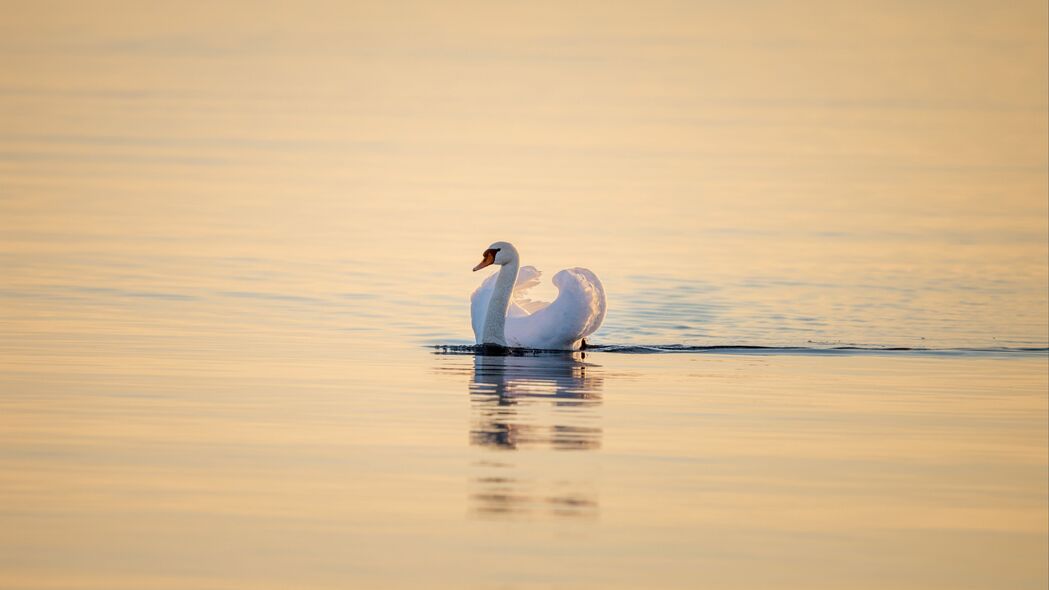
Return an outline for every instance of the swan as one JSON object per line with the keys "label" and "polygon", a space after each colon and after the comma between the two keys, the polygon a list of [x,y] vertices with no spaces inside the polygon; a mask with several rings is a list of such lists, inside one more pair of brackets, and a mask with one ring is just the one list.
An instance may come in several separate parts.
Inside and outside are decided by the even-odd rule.
{"label": "swan", "polygon": [[573,268],[562,270],[554,275],[552,281],[559,291],[557,298],[552,302],[533,301],[524,296],[527,290],[539,283],[540,271],[531,266],[520,267],[519,254],[515,247],[507,242],[494,242],[484,252],[482,261],[472,269],[476,271],[494,264],[501,267],[499,271],[486,278],[471,296],[471,314],[476,343],[480,345],[551,350],[578,350],[584,343],[584,338],[598,329],[604,319],[606,308],[603,286],[595,274],[586,268]]}

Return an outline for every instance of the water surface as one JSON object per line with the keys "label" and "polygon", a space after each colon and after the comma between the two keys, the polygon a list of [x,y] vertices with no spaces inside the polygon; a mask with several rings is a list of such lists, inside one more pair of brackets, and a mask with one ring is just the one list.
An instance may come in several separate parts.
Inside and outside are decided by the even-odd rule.
{"label": "water surface", "polygon": [[[1049,244],[1046,6],[1042,3],[831,3],[494,5],[479,3],[134,6],[93,2],[6,6],[0,36],[0,586],[12,588],[641,588],[1045,588],[1047,575],[1047,380]],[[549,278],[560,268],[585,265],[601,276],[610,301],[607,319],[587,354],[478,357],[445,347],[471,343],[467,296],[484,277],[468,271],[495,240],[509,240]]]}

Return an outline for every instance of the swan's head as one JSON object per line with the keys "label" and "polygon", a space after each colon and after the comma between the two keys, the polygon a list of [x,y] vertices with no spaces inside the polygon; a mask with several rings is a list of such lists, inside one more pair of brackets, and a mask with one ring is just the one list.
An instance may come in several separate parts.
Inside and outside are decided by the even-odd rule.
{"label": "swan's head", "polygon": [[479,270],[493,264],[500,265],[508,264],[514,261],[518,260],[518,254],[514,246],[507,242],[495,242],[488,247],[484,252],[482,261],[473,268],[473,272]]}

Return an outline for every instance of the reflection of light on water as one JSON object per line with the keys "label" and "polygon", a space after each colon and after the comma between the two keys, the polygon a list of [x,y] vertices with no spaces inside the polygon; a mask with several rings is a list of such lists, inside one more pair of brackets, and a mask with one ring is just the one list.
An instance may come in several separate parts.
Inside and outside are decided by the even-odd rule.
{"label": "reflection of light on water", "polygon": [[483,461],[476,463],[481,472],[474,480],[476,490],[472,495],[476,512],[485,516],[544,515],[559,517],[592,517],[597,515],[598,505],[594,482],[581,475],[585,470],[552,476],[543,466],[548,462],[531,463],[529,453],[574,450],[592,450],[600,448],[602,431],[597,423],[602,379],[595,371],[596,366],[586,363],[582,353],[560,355],[475,357],[473,372],[469,385],[473,414],[470,436],[471,444],[499,451],[522,451],[527,454],[501,455],[500,461]]}

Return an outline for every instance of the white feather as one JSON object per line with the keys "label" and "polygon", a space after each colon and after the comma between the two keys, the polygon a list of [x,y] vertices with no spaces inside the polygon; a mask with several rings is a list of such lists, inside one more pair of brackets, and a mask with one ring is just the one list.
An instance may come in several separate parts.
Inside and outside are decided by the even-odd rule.
{"label": "white feather", "polygon": [[[506,315],[505,338],[508,346],[534,349],[567,350],[578,349],[582,339],[596,331],[602,323],[607,308],[602,283],[593,272],[584,268],[565,269],[554,275],[552,283],[558,288],[558,297],[552,302],[533,301],[525,296],[528,290],[539,283],[541,273],[531,265],[520,268]],[[486,314],[498,272],[485,279],[471,296],[471,319],[476,341],[480,343]]]}

